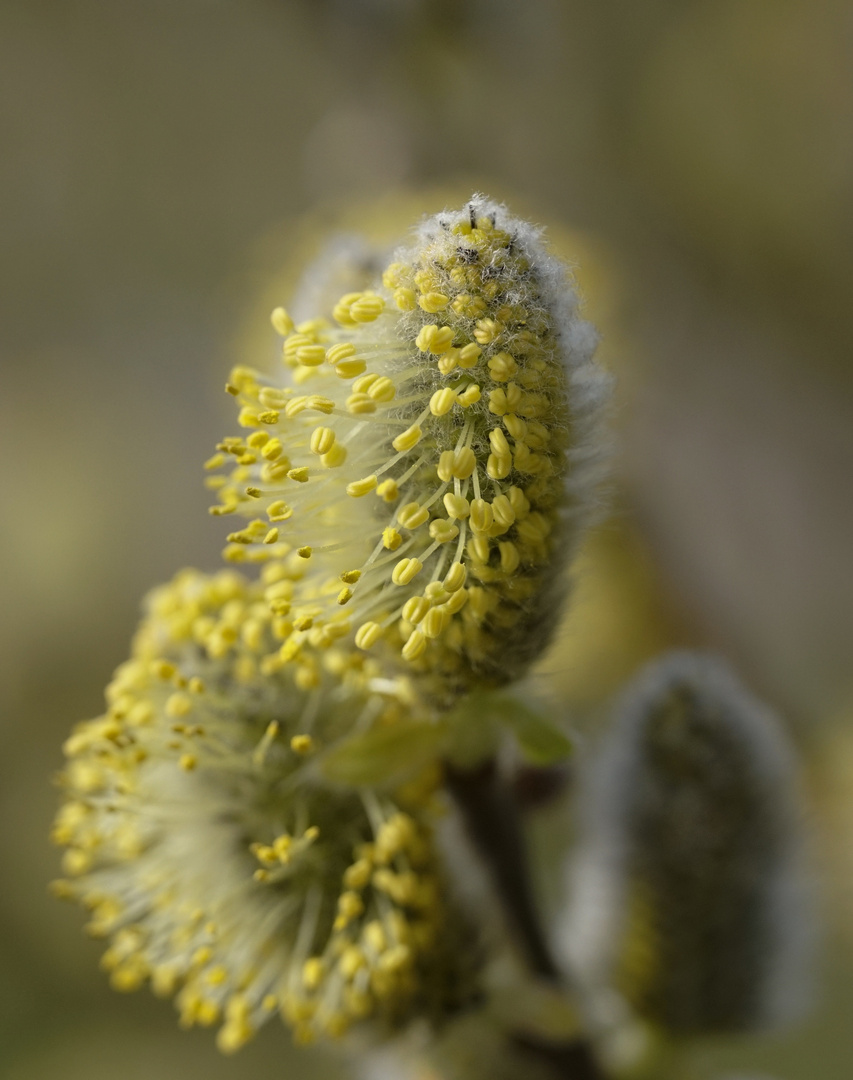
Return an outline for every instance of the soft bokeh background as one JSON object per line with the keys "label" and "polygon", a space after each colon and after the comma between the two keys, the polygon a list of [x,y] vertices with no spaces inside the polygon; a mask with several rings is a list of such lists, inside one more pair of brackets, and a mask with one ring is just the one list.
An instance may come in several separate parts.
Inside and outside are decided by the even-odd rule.
{"label": "soft bokeh background", "polygon": [[[215,568],[222,529],[207,517],[199,465],[233,420],[221,386],[237,342],[250,335],[267,280],[285,264],[307,213],[315,229],[392,190],[466,192],[477,185],[573,238],[593,314],[605,329],[604,352],[621,379],[615,421],[621,444],[613,513],[583,557],[575,614],[543,671],[583,732],[612,692],[643,658],[672,642],[716,647],[787,718],[806,765],[816,857],[827,917],[824,990],[813,1019],[794,1033],[707,1048],[706,1060],[791,1080],[849,1080],[853,997],[853,568],[853,302],[853,15],[846,0],[112,0],[0,0],[0,439],[2,443],[2,720],[0,726],[0,1075],[6,1080],[182,1080],[334,1075],[328,1060],[294,1053],[276,1024],[235,1060],[218,1057],[208,1033],[180,1033],[169,1005],[108,992],[79,914],[45,894],[59,860],[47,844],[61,740],[72,722],[100,711],[102,686],[126,650],[142,592],[186,563]],[[427,193],[416,210],[439,209]]]}

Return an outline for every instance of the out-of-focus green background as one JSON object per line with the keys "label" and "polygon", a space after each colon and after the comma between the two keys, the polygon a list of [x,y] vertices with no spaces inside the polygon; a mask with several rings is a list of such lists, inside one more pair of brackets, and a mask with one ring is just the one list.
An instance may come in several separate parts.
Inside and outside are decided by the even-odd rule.
{"label": "out-of-focus green background", "polygon": [[707,1049],[707,1060],[788,1080],[850,1080],[853,994],[853,563],[853,17],[843,0],[0,0],[0,442],[2,446],[0,812],[0,1076],[5,1080],[179,1080],[331,1075],[328,1060],[294,1052],[276,1023],[235,1060],[218,1057],[208,1033],[180,1033],[171,1009],[144,993],[130,999],[111,993],[96,966],[100,945],[83,937],[81,915],[45,893],[59,859],[46,840],[56,796],[49,784],[69,725],[100,710],[102,687],[126,651],[142,593],[186,563],[215,568],[223,530],[207,517],[199,464],[234,420],[220,386],[271,275],[288,262],[293,225],[309,212],[317,222],[394,190],[478,186],[575,237],[591,312],[605,329],[604,352],[621,381],[614,421],[621,443],[612,515],[583,559],[575,614],[542,673],[582,731],[640,659],[673,641],[716,647],[787,717],[805,764],[826,928],[824,990],[812,1020],[794,1033]]}

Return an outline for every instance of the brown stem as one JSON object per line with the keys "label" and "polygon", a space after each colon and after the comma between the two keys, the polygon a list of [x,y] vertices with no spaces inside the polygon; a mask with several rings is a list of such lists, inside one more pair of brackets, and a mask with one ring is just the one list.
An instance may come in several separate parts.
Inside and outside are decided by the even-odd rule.
{"label": "brown stem", "polygon": [[[560,981],[560,974],[547,945],[536,909],[530,882],[526,849],[518,808],[493,759],[476,768],[464,770],[448,765],[446,769],[447,786],[461,812],[469,837],[488,868],[510,927],[517,937],[530,970],[539,977],[554,982]],[[588,1044],[580,1038],[569,1043],[557,1044],[517,1034],[511,1037],[517,1046],[551,1067],[556,1080],[605,1080]]]}
{"label": "brown stem", "polygon": [[448,765],[446,772],[447,785],[461,812],[469,837],[484,860],[493,879],[506,916],[519,942],[531,971],[541,977],[555,982],[560,976],[551,957],[541,930],[531,890],[524,841],[516,805],[500,775],[495,762],[492,758],[476,769],[460,770]]}

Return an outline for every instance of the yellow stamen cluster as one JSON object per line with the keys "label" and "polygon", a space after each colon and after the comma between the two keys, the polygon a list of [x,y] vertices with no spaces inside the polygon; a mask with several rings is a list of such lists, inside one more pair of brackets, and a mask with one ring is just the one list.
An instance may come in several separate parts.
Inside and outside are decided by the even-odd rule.
{"label": "yellow stamen cluster", "polygon": [[283,635],[273,606],[288,595],[286,575],[253,585],[231,570],[209,577],[189,570],[152,595],[129,661],[120,667],[107,691],[107,712],[75,729],[64,747],[68,761],[61,778],[65,799],[54,824],[53,840],[66,848],[57,894],[79,901],[90,913],[89,932],[110,941],[102,962],[115,989],[131,991],[148,982],[156,994],[175,997],[183,1026],[220,1024],[218,1045],[234,1051],[278,1010],[302,1043],[321,1035],[341,1036],[352,1023],[367,1018],[397,1026],[414,1013],[440,1013],[448,1006],[435,989],[458,980],[472,990],[474,976],[460,967],[462,950],[448,947],[462,921],[446,895],[431,828],[436,783],[411,784],[396,796],[323,789],[314,766],[326,748],[354,728],[389,725],[410,714],[411,696],[403,678],[379,677],[376,661],[357,649],[333,646],[284,666],[269,659]]}
{"label": "yellow stamen cluster", "polygon": [[289,612],[278,612],[293,628],[278,653],[285,662],[301,653],[307,632],[331,641],[343,636],[363,649],[390,648],[452,693],[478,681],[502,682],[517,676],[547,642],[562,591],[560,571],[589,507],[595,419],[608,381],[591,361],[596,336],[578,316],[564,267],[546,254],[535,231],[479,196],[463,209],[426,222],[414,247],[400,252],[372,291],[344,295],[327,320],[315,319],[295,325],[277,308],[272,323],[282,335],[287,382],[242,366],[233,371],[228,388],[238,399],[243,435],[224,439],[209,467],[229,466],[208,481],[220,497],[212,513],[248,515],[250,523],[231,533],[224,556],[233,562],[281,563],[298,554],[311,564],[293,587]]}

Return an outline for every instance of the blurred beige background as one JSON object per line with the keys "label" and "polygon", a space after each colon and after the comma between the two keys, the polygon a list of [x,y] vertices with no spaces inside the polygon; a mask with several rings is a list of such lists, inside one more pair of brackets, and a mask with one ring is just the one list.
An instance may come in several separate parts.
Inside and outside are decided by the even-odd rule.
{"label": "blurred beige background", "polygon": [[[621,447],[612,515],[583,559],[576,610],[543,671],[581,731],[641,659],[673,641],[717,647],[788,719],[807,765],[817,856],[829,922],[825,991],[813,1021],[789,1035],[707,1049],[707,1060],[796,1080],[849,1080],[853,1041],[847,1021],[853,1001],[851,828],[853,824],[853,365],[853,14],[839,0],[35,0],[0,0],[0,441],[2,445],[0,814],[0,1076],[5,1080],[133,1080],[333,1075],[328,1060],[291,1051],[286,1033],[273,1024],[235,1060],[218,1057],[208,1033],[180,1033],[171,1009],[144,993],[129,1001],[108,991],[79,916],[45,894],[59,859],[46,840],[56,796],[49,784],[70,724],[100,711],[102,687],[127,648],[142,593],[184,564],[216,567],[222,529],[207,517],[199,466],[232,419],[221,385],[238,343],[255,331],[259,296],[288,260],[304,214],[321,223],[392,190],[483,188],[575,239],[591,313],[605,329],[604,352],[621,379],[615,419]],[[423,196],[417,212],[440,209]]]}

